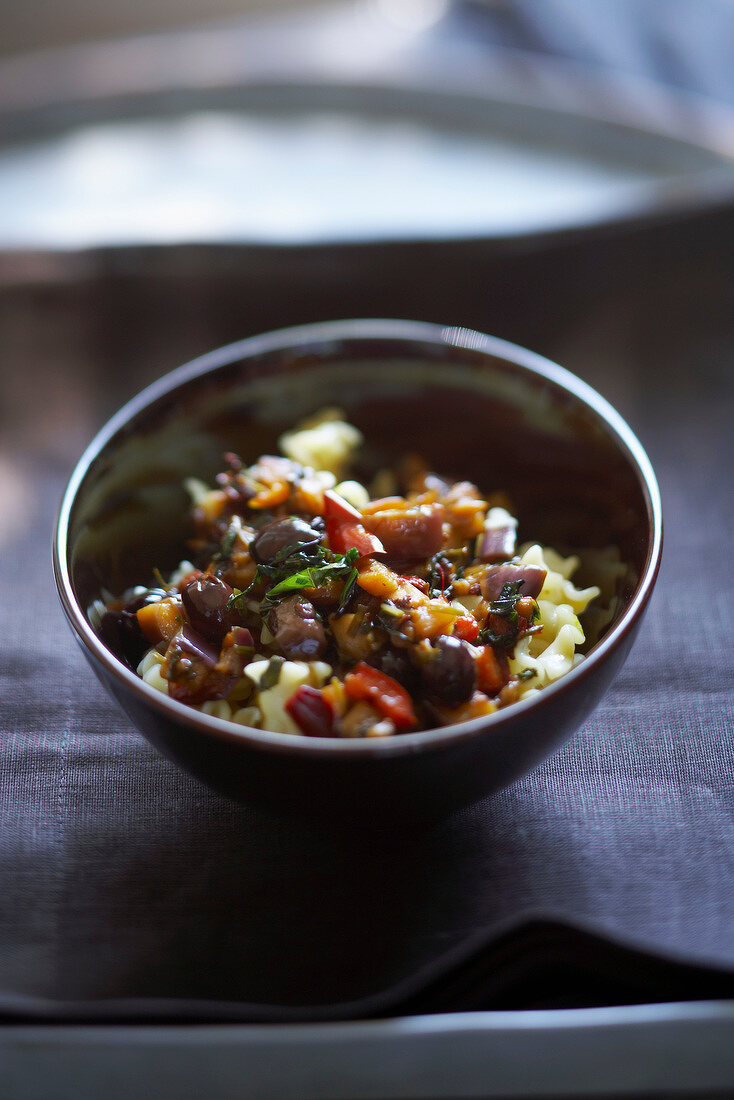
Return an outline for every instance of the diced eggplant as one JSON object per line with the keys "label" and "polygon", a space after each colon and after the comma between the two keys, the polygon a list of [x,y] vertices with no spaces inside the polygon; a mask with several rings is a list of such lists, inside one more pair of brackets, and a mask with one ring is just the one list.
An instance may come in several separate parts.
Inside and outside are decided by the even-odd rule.
{"label": "diced eggplant", "polygon": [[268,618],[268,626],[273,636],[273,646],[286,658],[294,660],[318,660],[325,654],[327,647],[327,640],[324,626],[312,603],[301,594],[294,594],[273,607]]}
{"label": "diced eggplant", "polygon": [[119,611],[106,610],[100,621],[100,635],[105,644],[125,662],[134,671],[151,643],[146,637],[140,627],[137,616],[137,611],[148,604],[159,602],[165,595],[165,591],[155,589],[135,597],[131,600]]}

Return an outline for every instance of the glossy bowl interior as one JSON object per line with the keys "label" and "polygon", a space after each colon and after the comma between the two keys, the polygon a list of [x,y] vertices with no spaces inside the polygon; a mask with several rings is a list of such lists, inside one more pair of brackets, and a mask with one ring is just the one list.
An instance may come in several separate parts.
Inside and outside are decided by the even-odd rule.
{"label": "glossy bowl interior", "polygon": [[[335,322],[267,334],[215,351],[159,380],[124,407],[99,434],[79,461],[61,505],[54,548],[55,575],[64,610],[94,670],[143,733],[167,755],[222,793],[282,812],[319,815],[340,812],[353,820],[398,813],[419,816],[442,814],[473,801],[519,777],[569,737],[595,705],[626,657],[654,584],[661,556],[662,524],[658,488],[649,461],[630,429],[601,397],[567,371],[520,348],[474,332],[418,323],[376,320]],[[309,413],[337,403],[366,438],[358,473],[366,476],[411,450],[422,454],[437,472],[474,481],[485,491],[507,490],[515,504],[520,538],[575,552],[617,546],[624,566],[614,583],[613,613],[580,666],[536,696],[483,719],[383,740],[339,741],[277,734],[232,725],[179,704],[146,685],[103,645],[90,626],[86,610],[103,588],[117,594],[136,583],[148,583],[155,567],[166,573],[187,555],[188,501],[182,481],[190,475],[208,480],[221,468],[223,451],[237,451],[247,462],[276,449],[278,434]]]}

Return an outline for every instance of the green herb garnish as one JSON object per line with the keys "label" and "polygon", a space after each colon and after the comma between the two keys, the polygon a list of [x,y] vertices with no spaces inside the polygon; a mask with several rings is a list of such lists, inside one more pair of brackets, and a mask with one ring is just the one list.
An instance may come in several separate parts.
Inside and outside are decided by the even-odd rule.
{"label": "green herb garnish", "polygon": [[491,626],[485,627],[479,634],[479,643],[500,646],[507,649],[514,647],[518,634],[518,616],[515,605],[520,596],[520,590],[525,583],[523,579],[505,583],[498,598],[490,603],[488,610],[489,614],[503,619],[511,629],[501,631],[493,630]]}
{"label": "green herb garnish", "polygon": [[269,660],[268,665],[259,681],[258,690],[262,692],[273,687],[278,683],[285,660],[284,656],[274,655]]}
{"label": "green herb garnish", "polygon": [[237,609],[239,604],[242,610],[244,603],[244,598],[247,594],[252,586],[252,583],[247,589],[243,590],[235,588],[233,590],[233,595],[228,598],[226,605],[226,609],[229,610]]}
{"label": "green herb garnish", "polygon": [[[357,572],[354,563],[359,557],[358,551],[352,547],[345,555],[334,553],[322,547],[317,547],[315,552],[308,556],[302,549],[280,561],[258,569],[258,573],[270,574],[269,579],[274,579],[278,572],[282,573],[290,569],[300,559],[309,562],[305,567],[289,572],[268,589],[264,598],[264,603],[271,604],[291,593],[306,588],[317,588],[333,580],[343,576],[348,577],[345,586],[351,588],[356,580]],[[256,574],[254,584],[259,579]],[[344,590],[341,598],[344,600]]]}
{"label": "green herb garnish", "polygon": [[348,602],[354,588],[358,575],[358,571],[356,567],[352,567],[344,584],[336,612],[338,614],[344,609]]}
{"label": "green herb garnish", "polygon": [[241,529],[241,525],[239,517],[234,517],[230,523],[221,541],[219,549],[216,556],[217,559],[225,561],[230,559],[238,534]]}
{"label": "green herb garnish", "polygon": [[521,580],[505,583],[498,599],[489,604],[489,612],[505,618],[508,622],[515,623],[518,617],[515,606],[517,601],[521,595],[520,590],[524,585],[524,580]]}
{"label": "green herb garnish", "polygon": [[345,554],[337,554],[322,546],[304,548],[298,545],[291,545],[281,550],[270,563],[258,565],[253,581],[244,591],[236,590],[227,603],[228,610],[240,605],[254,587],[266,581],[273,582],[263,597],[263,610],[267,611],[276,602],[288,595],[305,588],[317,588],[341,577],[346,578],[340,599],[338,611],[344,607],[355,584],[358,574],[355,564],[360,555],[354,547]]}

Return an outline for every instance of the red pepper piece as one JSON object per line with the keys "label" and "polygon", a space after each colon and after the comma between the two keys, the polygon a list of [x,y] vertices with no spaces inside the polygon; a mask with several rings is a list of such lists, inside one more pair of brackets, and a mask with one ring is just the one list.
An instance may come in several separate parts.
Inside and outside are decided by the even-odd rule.
{"label": "red pepper piece", "polygon": [[368,701],[386,718],[390,719],[397,729],[409,729],[417,724],[412,700],[406,689],[390,676],[361,661],[345,678],[344,685],[347,696],[354,701]]}
{"label": "red pepper piece", "polygon": [[301,685],[293,695],[286,701],[284,708],[305,736],[332,737],[336,736],[334,725],[334,713],[331,705],[320,690],[308,685]]}
{"label": "red pepper piece", "polygon": [[324,516],[330,548],[333,552],[343,554],[352,548],[356,548],[360,557],[366,557],[378,553],[384,553],[384,548],[379,538],[366,530],[362,521],[362,515],[337,493],[332,490],[324,490]]}
{"label": "red pepper piece", "polygon": [[455,621],[453,634],[465,642],[473,643],[477,640],[479,633],[479,623],[471,616],[459,616]]}
{"label": "red pepper piece", "polygon": [[342,496],[332,489],[326,489],[324,492],[324,517],[328,520],[333,520],[337,522],[345,522],[362,521],[362,514]]}

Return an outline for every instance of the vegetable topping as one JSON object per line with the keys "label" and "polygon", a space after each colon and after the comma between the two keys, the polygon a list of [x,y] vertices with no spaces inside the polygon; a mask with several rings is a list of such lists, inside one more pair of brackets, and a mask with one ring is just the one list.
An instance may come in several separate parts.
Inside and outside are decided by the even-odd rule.
{"label": "vegetable topping", "polygon": [[[98,627],[105,641],[149,683],[181,702],[239,723],[310,737],[390,737],[483,716],[537,691],[573,666],[584,638],[577,616],[599,590],[577,590],[569,579],[574,563],[536,545],[517,551],[517,522],[503,493],[483,494],[475,485],[433,473],[415,456],[376,476],[374,492],[353,478],[339,483],[362,436],[330,409],[328,416],[283,437],[287,457],[264,455],[251,465],[229,452],[214,488],[188,483],[193,497],[191,555],[167,581],[157,572],[155,587],[137,589],[103,605]],[[320,468],[307,464],[318,453]]]}

